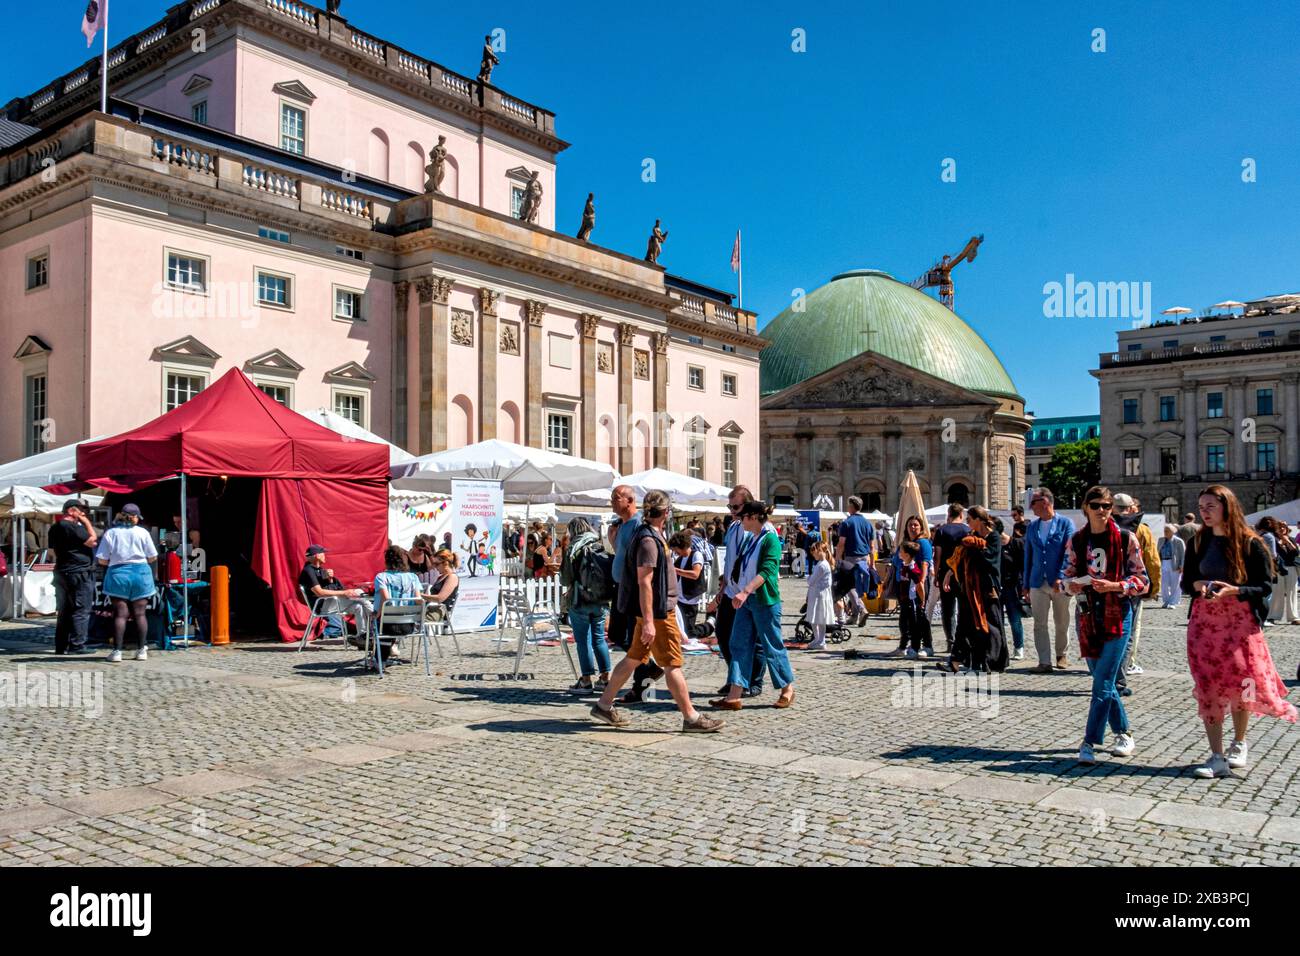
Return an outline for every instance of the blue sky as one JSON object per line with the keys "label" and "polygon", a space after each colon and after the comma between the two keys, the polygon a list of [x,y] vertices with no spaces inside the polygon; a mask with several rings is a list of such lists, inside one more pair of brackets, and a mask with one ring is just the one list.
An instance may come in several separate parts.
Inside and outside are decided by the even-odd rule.
{"label": "blue sky", "polygon": [[[1032,411],[1044,416],[1095,412],[1098,392],[1089,372],[1127,318],[1044,318],[1044,283],[1076,280],[1150,282],[1154,311],[1299,290],[1300,128],[1295,78],[1300,72],[1300,5],[1285,2],[861,4],[738,2],[412,4],[395,0],[344,0],[341,12],[356,26],[472,76],[484,32],[503,27],[507,45],[494,80],[510,93],[555,111],[559,134],[574,145],[559,157],[557,228],[575,232],[587,190],[597,193],[598,243],[638,256],[656,216],[670,232],[661,261],[670,271],[734,291],[729,255],[737,226],[745,235],[745,304],[766,321],[788,306],[795,287],[812,289],[847,268],[876,267],[908,281],[977,232],[986,235],[978,260],[955,271],[957,310],[998,352]],[[3,100],[29,92],[86,59],[78,2],[27,7],[21,30],[5,31]],[[165,3],[112,0],[113,41],[161,19]],[[657,182],[642,182],[642,160],[656,161]],[[941,162],[956,161],[956,182],[941,182]],[[794,29],[806,32],[806,53],[791,51]],[[1241,181],[1245,158],[1255,160],[1257,182]],[[1092,52],[1094,28],[1105,29],[1105,52]]]}

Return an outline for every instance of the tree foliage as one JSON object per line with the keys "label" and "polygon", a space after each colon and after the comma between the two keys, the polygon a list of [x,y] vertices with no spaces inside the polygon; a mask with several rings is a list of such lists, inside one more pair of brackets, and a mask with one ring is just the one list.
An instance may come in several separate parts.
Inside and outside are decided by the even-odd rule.
{"label": "tree foliage", "polygon": [[1088,487],[1100,483],[1100,442],[1097,437],[1076,442],[1060,444],[1055,447],[1051,460],[1042,470],[1040,483],[1052,491],[1058,507],[1077,507]]}

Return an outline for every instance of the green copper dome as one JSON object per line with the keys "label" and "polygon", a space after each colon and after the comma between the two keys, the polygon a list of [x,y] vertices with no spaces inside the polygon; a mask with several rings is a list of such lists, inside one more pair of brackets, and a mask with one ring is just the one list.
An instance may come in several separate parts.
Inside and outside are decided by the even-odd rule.
{"label": "green copper dome", "polygon": [[940,302],[878,270],[863,269],[842,273],[806,296],[802,313],[789,307],[759,331],[771,344],[760,353],[761,394],[766,396],[813,377],[868,350],[957,385],[990,395],[1020,398],[1005,368],[979,334]]}

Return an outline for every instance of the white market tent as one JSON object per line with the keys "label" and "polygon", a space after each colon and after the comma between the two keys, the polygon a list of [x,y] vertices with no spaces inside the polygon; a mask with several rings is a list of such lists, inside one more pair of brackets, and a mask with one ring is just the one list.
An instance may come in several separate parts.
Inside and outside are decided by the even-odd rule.
{"label": "white market tent", "polygon": [[607,464],[515,444],[495,439],[491,439],[466,446],[422,456],[391,467],[392,487],[400,491],[413,491],[451,495],[451,479],[462,478],[502,481],[506,500],[531,503],[564,500],[586,492],[608,489],[617,477],[615,469]]}
{"label": "white market tent", "polygon": [[61,514],[64,501],[72,497],[81,497],[92,507],[99,505],[102,501],[102,495],[87,495],[54,494],[37,487],[14,485],[4,489],[0,496],[0,518],[23,518],[52,517]]}
{"label": "white market tent", "polygon": [[603,494],[591,493],[574,496],[567,501],[575,505],[588,505],[593,507],[608,506],[608,492],[616,485],[628,485],[633,489],[639,502],[651,489],[666,492],[674,505],[710,505],[720,507],[725,513],[730,488],[660,468],[653,468],[621,477],[615,477]]}
{"label": "white market tent", "polygon": [[341,416],[326,408],[322,407],[301,414],[314,422],[348,438],[384,445],[389,448],[390,467],[411,461],[415,457],[398,446],[385,440],[348,419]]}
{"label": "white market tent", "polygon": [[[76,450],[80,442],[45,451],[29,457],[0,465],[0,489],[16,485],[39,487],[52,484],[61,484],[74,480],[76,469]],[[100,436],[87,441],[99,441],[105,436]]]}
{"label": "white market tent", "polygon": [[1279,504],[1253,513],[1247,516],[1245,521],[1252,526],[1260,519],[1267,516],[1283,521],[1292,526],[1300,523],[1300,498],[1292,501]]}
{"label": "white market tent", "polygon": [[[0,589],[0,607],[9,607],[12,619],[21,619],[28,606],[43,613],[52,613],[54,596],[52,574],[49,570],[30,572],[27,567],[35,555],[27,554],[27,561],[20,560],[19,549],[26,536],[27,522],[32,519],[50,521],[62,512],[63,504],[71,495],[49,493],[38,487],[12,485],[0,492],[0,519],[12,520],[14,526],[10,531],[11,552],[7,557],[8,572]],[[81,495],[92,507],[102,503],[102,496]]]}

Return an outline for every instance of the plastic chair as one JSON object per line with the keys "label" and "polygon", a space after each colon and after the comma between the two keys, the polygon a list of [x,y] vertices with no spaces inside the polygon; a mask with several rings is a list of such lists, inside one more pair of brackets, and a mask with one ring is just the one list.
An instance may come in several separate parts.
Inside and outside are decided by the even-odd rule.
{"label": "plastic chair", "polygon": [[[422,653],[425,661],[426,676],[430,676],[428,638],[432,637],[440,657],[444,656],[438,636],[442,634],[450,634],[458,657],[462,653],[459,647],[457,635],[451,620],[453,607],[439,603],[426,605],[426,614],[419,635],[421,640],[416,646],[414,663],[418,662]],[[429,618],[429,611],[442,610],[442,616],[438,618]]]}
{"label": "plastic chair", "polygon": [[[366,628],[365,664],[368,670],[371,662],[371,649],[373,644],[373,659],[381,679],[384,675],[383,656],[381,646],[386,641],[394,645],[402,639],[403,635],[385,635],[384,630],[387,625],[411,625],[414,629],[409,636],[419,635],[424,639],[424,606],[418,602],[389,600],[383,602],[374,621],[374,626]],[[428,670],[428,662],[426,657],[426,674]]]}
{"label": "plastic chair", "polygon": [[502,592],[504,607],[504,616],[518,622],[519,638],[515,661],[514,676],[518,675],[530,634],[537,639],[552,639],[558,641],[577,680],[579,673],[566,639],[560,631],[560,623],[558,615],[548,608],[539,612],[534,609],[524,590]]}
{"label": "plastic chair", "polygon": [[[317,597],[314,602],[310,600],[304,588],[300,584],[298,588],[304,601],[311,609],[298,651],[304,650],[317,622],[331,615],[342,615],[357,606],[357,599],[333,597]],[[342,638],[345,649],[347,641],[345,622]],[[361,630],[361,622],[358,617],[357,627],[359,636]]]}

